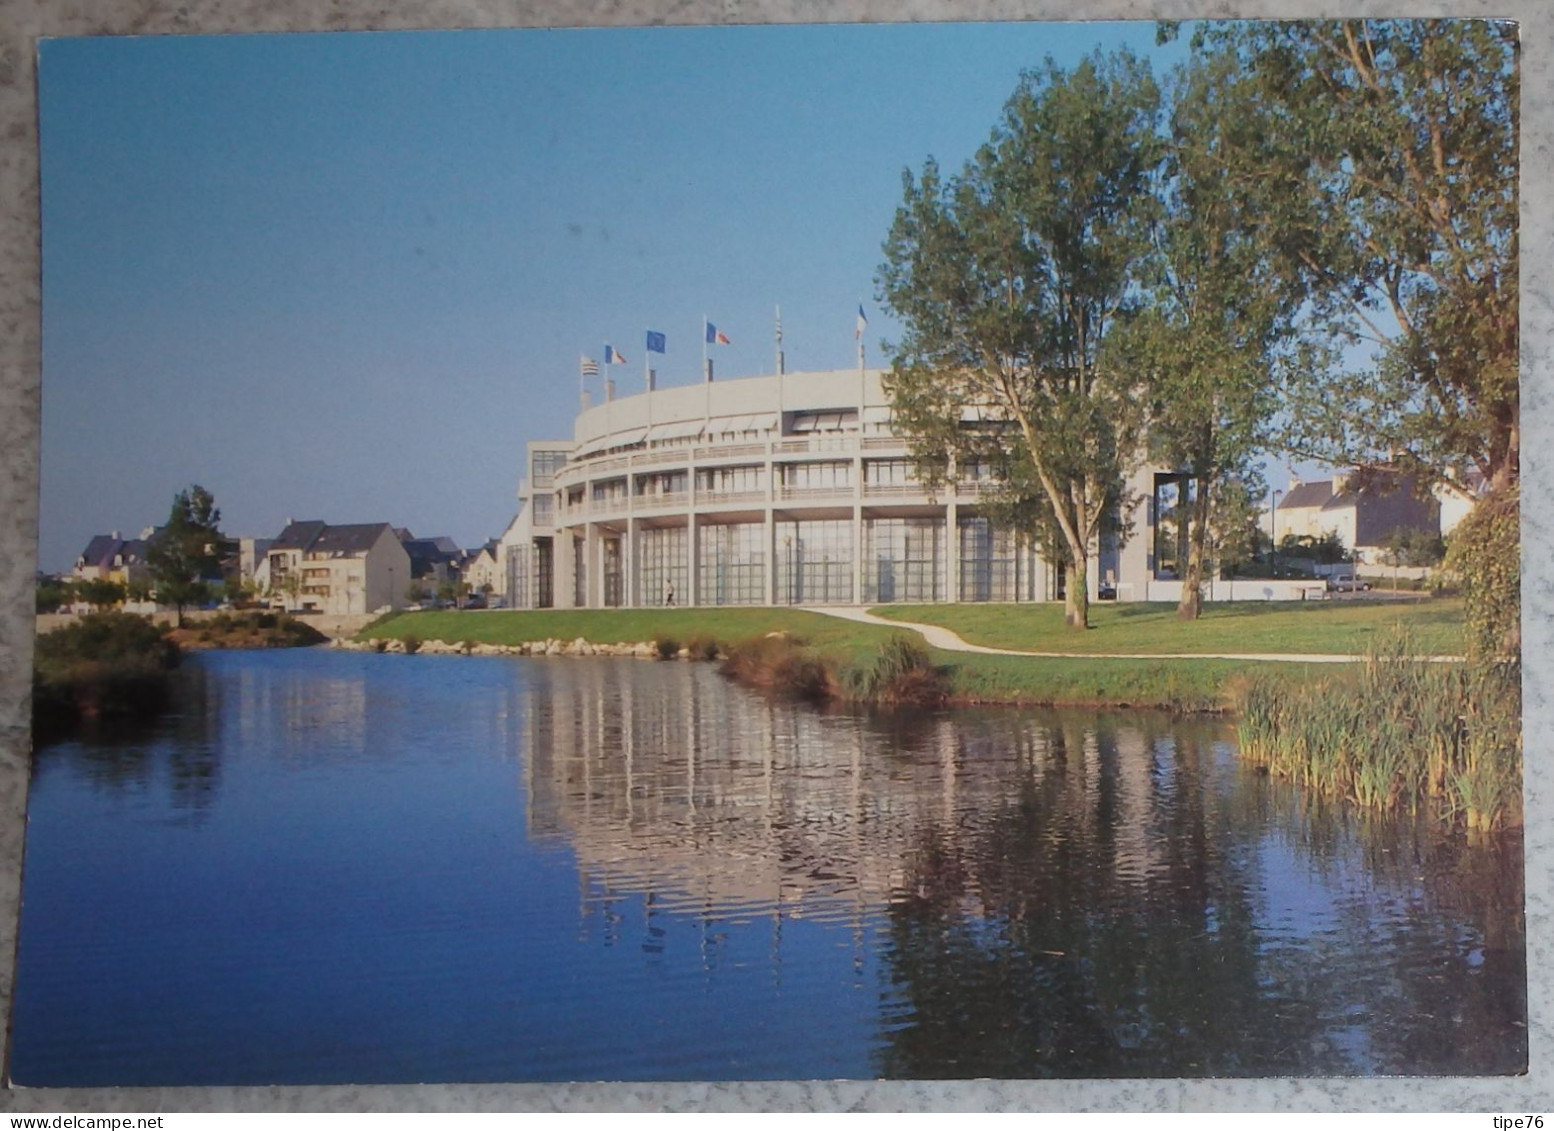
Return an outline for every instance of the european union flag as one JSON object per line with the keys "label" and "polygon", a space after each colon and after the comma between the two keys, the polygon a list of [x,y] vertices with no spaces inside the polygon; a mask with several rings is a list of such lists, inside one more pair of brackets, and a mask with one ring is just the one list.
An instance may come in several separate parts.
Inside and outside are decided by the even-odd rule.
{"label": "european union flag", "polygon": [[663,333],[652,331],[646,331],[645,351],[650,352],[657,352],[663,355],[666,351],[666,337]]}

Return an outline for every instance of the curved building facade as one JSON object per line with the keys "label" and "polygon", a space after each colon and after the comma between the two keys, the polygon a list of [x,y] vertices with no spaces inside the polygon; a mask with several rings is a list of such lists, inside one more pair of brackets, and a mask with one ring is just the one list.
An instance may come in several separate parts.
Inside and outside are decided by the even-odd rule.
{"label": "curved building facade", "polygon": [[[1063,578],[1026,541],[992,525],[978,503],[993,486],[972,471],[932,496],[917,481],[905,439],[894,430],[879,370],[844,370],[713,381],[614,398],[580,412],[570,441],[529,443],[519,514],[503,540],[509,603],[516,607],[621,607],[866,604],[906,602],[1040,601],[1061,599]],[[1154,566],[1141,534],[1155,508],[1145,472],[1145,502],[1134,519],[1135,540],[1126,545],[1102,544],[1091,560],[1089,595],[1147,599],[1143,573]]]}

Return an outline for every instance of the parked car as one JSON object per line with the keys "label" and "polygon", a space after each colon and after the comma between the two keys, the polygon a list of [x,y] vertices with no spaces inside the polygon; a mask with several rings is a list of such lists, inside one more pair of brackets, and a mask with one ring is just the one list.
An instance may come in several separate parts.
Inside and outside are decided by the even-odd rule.
{"label": "parked car", "polygon": [[463,607],[468,610],[477,610],[484,609],[488,606],[486,598],[483,594],[475,593],[466,598]]}
{"label": "parked car", "polygon": [[1328,576],[1326,580],[1326,587],[1329,592],[1352,592],[1367,591],[1372,588],[1371,583],[1361,580],[1353,571],[1341,571]]}

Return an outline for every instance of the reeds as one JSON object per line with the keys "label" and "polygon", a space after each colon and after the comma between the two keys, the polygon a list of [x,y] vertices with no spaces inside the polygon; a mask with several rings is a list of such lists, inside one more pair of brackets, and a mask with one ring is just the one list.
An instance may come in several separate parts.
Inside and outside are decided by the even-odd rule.
{"label": "reeds", "polygon": [[843,670],[841,682],[845,697],[857,701],[888,705],[937,706],[947,698],[948,689],[946,677],[933,663],[926,647],[909,636],[896,635],[887,640],[880,648],[872,664],[865,667],[850,667]]}
{"label": "reeds", "polygon": [[1429,806],[1474,831],[1488,831],[1521,820],[1520,682],[1516,665],[1429,662],[1414,654],[1404,636],[1391,637],[1361,663],[1318,681],[1293,686],[1266,676],[1254,675],[1233,688],[1242,757],[1308,788],[1369,807],[1418,809]]}

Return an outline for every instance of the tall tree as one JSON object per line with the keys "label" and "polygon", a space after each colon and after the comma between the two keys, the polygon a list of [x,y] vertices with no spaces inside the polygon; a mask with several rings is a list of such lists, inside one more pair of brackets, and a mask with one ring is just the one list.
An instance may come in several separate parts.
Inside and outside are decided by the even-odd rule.
{"label": "tall tree", "polygon": [[1201,38],[1240,63],[1281,131],[1268,139],[1268,170],[1290,189],[1288,205],[1270,210],[1267,219],[1287,255],[1312,277],[1312,314],[1342,342],[1370,346],[1376,370],[1359,379],[1336,368],[1317,368],[1291,387],[1289,445],[1296,453],[1330,462],[1390,468],[1431,480],[1475,467],[1496,490],[1513,486],[1519,475],[1518,308],[1518,77],[1516,27],[1511,23],[1461,19],[1300,21],[1212,26]]}
{"label": "tall tree", "polygon": [[1178,615],[1185,620],[1198,618],[1211,528],[1262,480],[1256,463],[1279,400],[1271,377],[1303,303],[1298,274],[1282,272],[1278,246],[1264,218],[1289,189],[1285,179],[1268,176],[1262,151],[1269,124],[1235,60],[1220,55],[1198,58],[1175,75],[1169,151],[1160,190],[1162,207],[1144,277],[1143,308],[1122,335],[1117,354],[1136,367],[1149,383],[1148,445],[1154,460],[1191,476],[1183,513],[1187,529],[1187,550]]}
{"label": "tall tree", "polygon": [[944,482],[958,465],[991,464],[1004,474],[998,498],[1005,510],[1026,515],[1026,531],[1067,574],[1065,618],[1073,628],[1088,628],[1087,566],[1103,524],[1123,507],[1125,471],[1140,449],[1137,384],[1125,368],[1109,365],[1105,348],[1113,328],[1127,315],[1152,201],[1151,179],[1159,160],[1158,89],[1145,64],[1126,53],[1084,60],[1070,73],[1051,62],[1022,77],[989,141],[957,176],[945,181],[931,157],[918,177],[905,172],[903,199],[884,247],[885,260],[877,276],[881,300],[904,323],[904,339],[890,348],[893,368],[885,380],[898,419],[931,486]]}
{"label": "tall tree", "polygon": [[184,606],[207,600],[210,590],[206,581],[219,573],[223,536],[219,530],[220,514],[209,491],[196,484],[175,496],[166,525],[151,538],[147,558],[158,601],[175,606],[180,627]]}

